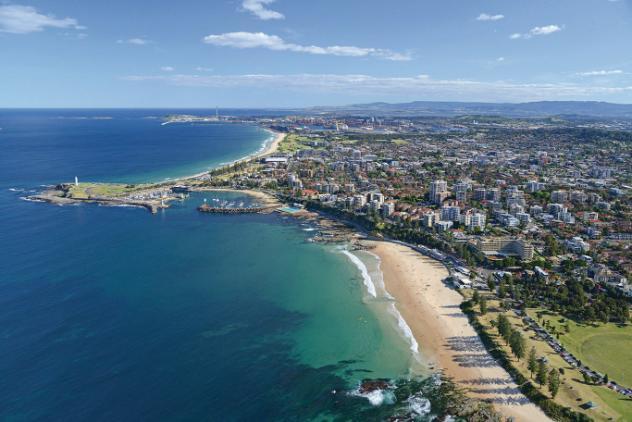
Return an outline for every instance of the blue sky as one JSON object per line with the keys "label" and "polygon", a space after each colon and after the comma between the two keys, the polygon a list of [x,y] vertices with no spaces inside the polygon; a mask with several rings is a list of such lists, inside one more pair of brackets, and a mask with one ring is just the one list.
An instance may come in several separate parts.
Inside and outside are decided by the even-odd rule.
{"label": "blue sky", "polygon": [[632,103],[632,0],[362,0],[168,0],[109,0],[105,2],[66,0],[0,2],[0,107],[240,107],[284,107],[345,104],[379,101],[393,102],[423,100],[476,101],[593,100]]}

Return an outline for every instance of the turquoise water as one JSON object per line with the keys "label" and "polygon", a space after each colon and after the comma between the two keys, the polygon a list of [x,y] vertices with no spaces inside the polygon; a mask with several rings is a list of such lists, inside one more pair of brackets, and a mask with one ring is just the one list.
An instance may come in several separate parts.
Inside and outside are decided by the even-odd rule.
{"label": "turquoise water", "polygon": [[[308,242],[314,232],[294,219],[277,215],[228,216],[200,214],[195,209],[206,197],[248,202],[252,199],[228,193],[198,193],[155,216],[136,208],[113,208],[87,205],[62,207],[20,200],[28,191],[78,175],[87,180],[138,181],[144,177],[160,179],[198,170],[201,165],[236,159],[258,149],[268,134],[250,126],[222,125],[159,125],[151,111],[108,111],[80,112],[0,112],[0,143],[4,151],[0,158],[0,310],[0,420],[282,420],[370,418],[380,412],[364,398],[346,394],[363,378],[406,376],[417,365],[408,341],[397,330],[395,318],[388,313],[389,300],[370,296],[359,269],[337,248]],[[111,120],[92,119],[105,113],[114,114]],[[364,257],[374,272],[378,263]]]}

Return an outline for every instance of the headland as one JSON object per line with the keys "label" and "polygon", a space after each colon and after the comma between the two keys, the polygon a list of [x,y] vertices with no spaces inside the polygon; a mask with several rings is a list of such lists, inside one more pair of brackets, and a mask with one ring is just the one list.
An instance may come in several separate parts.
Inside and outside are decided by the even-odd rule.
{"label": "headland", "polygon": [[[127,184],[123,183],[96,183],[90,182],[60,183],[39,193],[27,197],[28,200],[41,201],[59,205],[70,205],[80,203],[95,203],[108,206],[131,206],[145,208],[155,214],[158,210],[168,208],[171,202],[184,199],[187,193],[191,191],[238,190],[219,187],[212,182],[209,174],[210,170],[204,172],[156,183]],[[263,144],[261,149],[254,154],[228,164],[225,166],[243,169],[248,166],[255,166],[258,159],[276,153],[286,134],[267,128],[263,128],[271,133],[271,137]],[[279,204],[273,193],[254,190],[244,189],[244,193],[254,196],[261,202],[265,212],[270,212]]]}

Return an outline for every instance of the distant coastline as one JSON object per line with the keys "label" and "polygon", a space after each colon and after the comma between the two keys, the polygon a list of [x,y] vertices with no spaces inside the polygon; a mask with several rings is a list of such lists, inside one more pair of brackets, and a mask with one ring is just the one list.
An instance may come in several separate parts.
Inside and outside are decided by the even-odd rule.
{"label": "distant coastline", "polygon": [[195,174],[167,180],[170,182],[181,183],[193,179],[198,179],[205,176],[215,168],[219,168],[228,165],[233,165],[240,162],[261,158],[271,155],[277,152],[280,144],[288,134],[276,131],[272,129],[259,126],[272,135],[264,141],[259,150],[251,154],[216,167],[207,169],[207,170]]}
{"label": "distant coastline", "polygon": [[[287,135],[287,134],[264,126],[259,124],[258,127],[271,134],[271,137],[265,140],[258,151],[241,158],[222,164],[225,165],[231,165],[243,161],[259,158],[276,153],[280,144]],[[230,124],[241,123],[227,120],[223,120],[217,116],[174,115],[172,116],[167,116],[161,126],[172,124],[201,122],[199,123],[215,123]],[[194,174],[167,180],[182,181],[189,179],[195,179],[203,176],[215,168],[209,168],[208,170]],[[250,122],[240,122],[244,124],[253,124]]]}
{"label": "distant coastline", "polygon": [[[69,205],[79,203],[95,203],[110,206],[130,206],[144,208],[155,214],[160,209],[168,208],[170,202],[180,200],[182,196],[173,193],[173,188],[181,185],[186,186],[191,185],[192,190],[214,190],[215,187],[201,186],[211,170],[223,166],[216,166],[199,173],[166,180],[158,183],[124,184],[94,183],[83,184],[61,183],[53,187],[37,194],[24,197],[25,200],[51,203],[58,205]],[[233,165],[271,155],[277,152],[280,144],[285,138],[287,134],[265,127],[259,126],[271,135],[263,143],[259,150],[247,156],[235,160],[224,165]],[[275,196],[261,192],[267,198],[266,202],[272,203]]]}

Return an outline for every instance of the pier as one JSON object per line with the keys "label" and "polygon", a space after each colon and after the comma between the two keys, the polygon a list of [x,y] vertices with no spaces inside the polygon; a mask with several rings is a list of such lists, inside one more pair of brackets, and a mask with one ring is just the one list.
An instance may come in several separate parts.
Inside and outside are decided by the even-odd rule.
{"label": "pier", "polygon": [[269,212],[274,208],[266,207],[243,207],[239,208],[219,207],[213,207],[206,204],[204,204],[198,207],[198,211],[205,213],[224,214],[241,214],[264,213]]}

